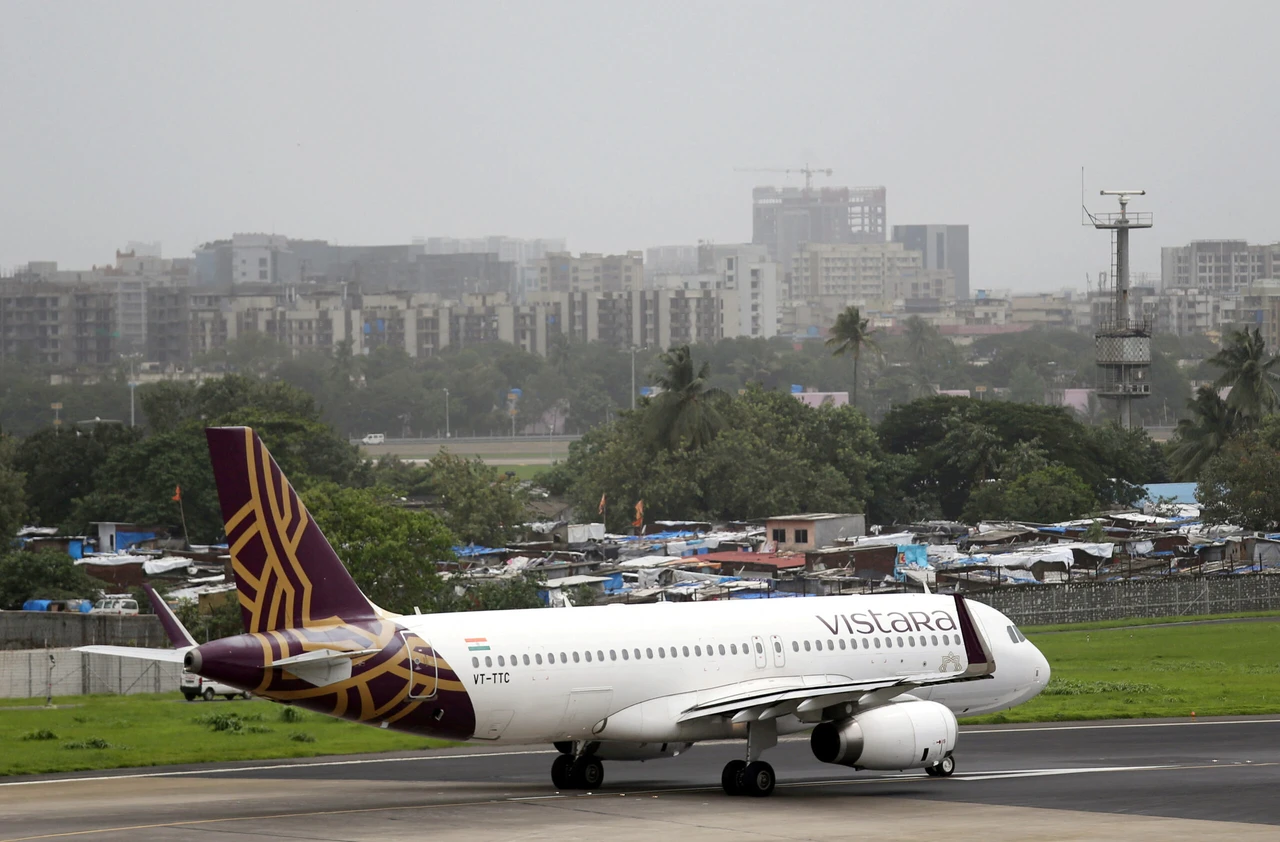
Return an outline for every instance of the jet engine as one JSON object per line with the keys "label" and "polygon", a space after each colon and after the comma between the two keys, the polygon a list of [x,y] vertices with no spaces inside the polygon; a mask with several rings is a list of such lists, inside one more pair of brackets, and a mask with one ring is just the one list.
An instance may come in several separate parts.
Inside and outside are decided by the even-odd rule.
{"label": "jet engine", "polygon": [[[593,741],[586,744],[584,754],[603,760],[636,760],[640,761],[678,756],[692,747],[693,742],[634,742],[612,741]],[[573,754],[573,744],[570,740],[554,743],[555,748],[563,754]]]}
{"label": "jet engine", "polygon": [[958,730],[956,718],[948,708],[936,702],[914,700],[895,703],[871,709],[844,720],[821,723],[812,730],[811,748],[815,757],[822,762],[848,766],[856,769],[897,770],[932,766],[955,749]]}

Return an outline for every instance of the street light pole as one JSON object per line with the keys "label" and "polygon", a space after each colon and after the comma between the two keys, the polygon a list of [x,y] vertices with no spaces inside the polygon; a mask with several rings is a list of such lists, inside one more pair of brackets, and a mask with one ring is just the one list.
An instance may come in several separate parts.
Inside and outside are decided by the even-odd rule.
{"label": "street light pole", "polygon": [[631,396],[630,400],[631,406],[631,410],[635,411],[636,405],[636,392],[635,369],[635,361],[636,347],[632,346],[630,350],[631,356]]}
{"label": "street light pole", "polygon": [[447,388],[443,388],[446,401],[446,439],[450,438],[449,415],[449,391]]}

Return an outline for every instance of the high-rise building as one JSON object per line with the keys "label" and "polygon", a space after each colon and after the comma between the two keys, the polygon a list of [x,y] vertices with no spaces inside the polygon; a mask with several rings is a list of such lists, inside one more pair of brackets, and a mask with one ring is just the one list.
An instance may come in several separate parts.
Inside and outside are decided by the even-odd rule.
{"label": "high-rise building", "polygon": [[639,290],[644,287],[644,264],[643,253],[639,251],[629,251],[624,255],[604,255],[596,253],[583,253],[576,258],[567,252],[549,254],[535,262],[539,275],[538,290],[542,292],[577,292],[581,291],[616,292]]}
{"label": "high-rise building", "polygon": [[894,297],[903,278],[917,275],[924,268],[920,252],[908,250],[900,242],[871,244],[833,244],[807,243],[798,248],[793,258],[791,296],[793,301],[812,301],[832,297],[851,303],[861,300],[881,300]]}
{"label": "high-rise building", "polygon": [[1161,248],[1161,277],[1162,289],[1194,289],[1207,292],[1230,293],[1236,292],[1261,280],[1275,278],[1280,270],[1280,243],[1265,245],[1250,244],[1243,240],[1197,240],[1185,246]]}
{"label": "high-rise building", "polygon": [[955,297],[964,299],[969,297],[969,225],[894,225],[892,232],[893,241],[902,243],[906,249],[922,253],[924,270],[950,271],[955,279]]}
{"label": "high-rise building", "polygon": [[835,244],[844,243],[883,243],[886,238],[886,192],[884,187],[835,187],[818,189],[762,186],[753,189],[753,243],[767,246],[771,258],[780,264],[784,272],[791,272],[793,256],[800,246],[807,243]]}

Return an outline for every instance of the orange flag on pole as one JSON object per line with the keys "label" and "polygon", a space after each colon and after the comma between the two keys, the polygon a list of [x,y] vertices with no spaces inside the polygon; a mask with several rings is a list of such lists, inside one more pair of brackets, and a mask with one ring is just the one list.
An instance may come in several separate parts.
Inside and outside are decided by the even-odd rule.
{"label": "orange flag on pole", "polygon": [[603,514],[605,510],[606,502],[606,494],[602,494],[598,508],[598,513]]}
{"label": "orange flag on pole", "polygon": [[182,498],[180,484],[175,487],[175,492],[172,498],[173,501],[180,502]]}
{"label": "orange flag on pole", "polygon": [[638,527],[642,527],[644,522],[644,506],[643,499],[637,502],[635,509],[635,519],[633,522],[633,526]]}

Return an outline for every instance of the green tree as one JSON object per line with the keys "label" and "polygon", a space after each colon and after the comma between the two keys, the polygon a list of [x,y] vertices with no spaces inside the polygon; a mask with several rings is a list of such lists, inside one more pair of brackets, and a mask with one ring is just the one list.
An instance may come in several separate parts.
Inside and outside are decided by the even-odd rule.
{"label": "green tree", "polygon": [[1276,368],[1280,363],[1280,358],[1268,354],[1265,341],[1256,327],[1251,332],[1248,328],[1229,334],[1223,348],[1208,360],[1209,364],[1221,370],[1221,374],[1213,384],[1215,388],[1231,387],[1227,401],[1227,406],[1248,420],[1275,412],[1280,401],[1276,391],[1276,383],[1280,373]]}
{"label": "green tree", "polygon": [[928,362],[934,357],[939,337],[937,329],[919,316],[914,315],[907,318],[905,322],[905,337],[909,354],[911,360],[918,365]]}
{"label": "green tree", "polygon": [[[13,457],[13,467],[24,474],[29,517],[37,524],[53,526],[65,522],[71,515],[76,499],[92,492],[95,486],[95,474],[116,450],[126,450],[141,439],[141,430],[112,425],[101,424],[84,429],[73,426],[63,429],[45,428],[23,439]],[[118,487],[122,493],[129,489],[130,483]]]}
{"label": "green tree", "polygon": [[983,484],[973,492],[966,506],[964,518],[975,520],[993,519],[1026,521],[1036,523],[1052,523],[1077,518],[1097,509],[1098,502],[1091,489],[1072,469],[1059,465],[1050,465],[1030,472],[1012,480],[998,480]]}
{"label": "green tree", "polygon": [[852,405],[858,406],[859,364],[863,350],[878,351],[879,347],[873,336],[875,332],[870,326],[869,320],[861,316],[859,308],[855,306],[849,306],[837,316],[835,323],[825,344],[833,349],[833,356],[852,355],[854,374],[853,382]]}
{"label": "green tree", "polygon": [[76,598],[97,599],[108,585],[88,575],[65,553],[53,550],[30,551],[15,550],[0,555],[0,609],[13,610],[20,609],[26,600],[35,598],[64,599]]}
{"label": "green tree", "polygon": [[658,357],[663,369],[653,379],[662,392],[652,401],[649,413],[652,437],[670,450],[685,448],[696,450],[710,443],[724,423],[718,404],[724,393],[710,385],[710,364],[706,362],[696,369],[689,345],[684,345],[670,350]]}
{"label": "green tree", "polygon": [[1280,419],[1272,417],[1265,420],[1259,429],[1247,431],[1226,443],[1219,453],[1208,461],[1200,474],[1196,495],[1202,506],[1202,517],[1210,523],[1229,523],[1249,530],[1274,531],[1280,523]]}
{"label": "green tree", "polygon": [[526,509],[527,497],[518,480],[499,473],[497,469],[478,459],[469,459],[442,450],[432,459],[424,480],[413,490],[415,494],[428,494],[441,504],[444,523],[461,542],[487,546],[501,546],[512,537],[517,526],[527,520]]}
{"label": "green tree", "polygon": [[1025,363],[1021,363],[1013,369],[1010,382],[1010,397],[1014,402],[1033,404],[1044,404],[1046,385],[1044,379],[1031,370]]}
{"label": "green tree", "polygon": [[448,609],[457,611],[468,610],[479,610],[483,611],[538,608],[546,607],[538,594],[539,584],[523,575],[479,583],[467,588],[462,595],[456,596]]}
{"label": "green tree", "polygon": [[302,495],[305,505],[363,592],[377,605],[399,613],[412,613],[416,606],[427,612],[449,609],[452,605],[452,591],[437,573],[438,563],[454,561],[454,537],[438,516],[430,512],[414,511],[394,505],[390,495],[383,490],[341,488],[331,483],[316,484]]}
{"label": "green tree", "polygon": [[245,632],[241,609],[235,592],[228,592],[223,600],[207,611],[203,611],[196,600],[187,599],[179,602],[175,613],[181,623],[199,644],[222,638],[238,635]]}
{"label": "green tree", "polygon": [[1181,481],[1194,481],[1207,463],[1215,457],[1244,425],[1242,417],[1222,399],[1216,389],[1210,386],[1201,386],[1197,391],[1194,400],[1188,402],[1191,409],[1191,417],[1179,420],[1168,450],[1168,460],[1174,476]]}
{"label": "green tree", "polygon": [[4,552],[13,541],[17,532],[24,524],[26,512],[25,476],[14,467],[14,460],[18,444],[10,437],[0,432],[0,552]]}

